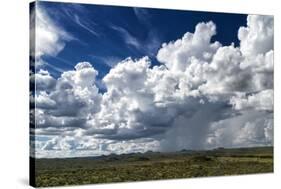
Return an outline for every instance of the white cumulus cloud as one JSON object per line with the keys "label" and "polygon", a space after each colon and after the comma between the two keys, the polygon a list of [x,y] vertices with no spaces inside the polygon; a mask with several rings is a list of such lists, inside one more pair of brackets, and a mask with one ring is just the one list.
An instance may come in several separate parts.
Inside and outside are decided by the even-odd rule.
{"label": "white cumulus cloud", "polygon": [[[55,150],[59,156],[62,151],[69,156],[92,154],[124,153],[154,150],[171,151],[184,149],[203,149],[223,146],[228,147],[238,147],[272,145],[273,135],[273,18],[269,16],[248,15],[247,26],[241,26],[238,32],[240,46],[223,46],[218,42],[211,42],[211,38],[216,34],[216,27],[213,21],[198,23],[193,34],[187,31],[182,38],[163,44],[157,54],[157,59],[162,65],[152,66],[151,60],[147,57],[136,59],[128,58],[115,65],[103,79],[107,91],[101,94],[95,84],[98,73],[89,62],[78,63],[73,70],[63,72],[59,78],[55,79],[46,71],[42,70],[35,74],[38,81],[37,93],[34,100],[38,103],[37,116],[37,133],[54,137],[41,145],[40,155],[44,156],[46,150]],[[66,134],[60,136],[59,131]]]}

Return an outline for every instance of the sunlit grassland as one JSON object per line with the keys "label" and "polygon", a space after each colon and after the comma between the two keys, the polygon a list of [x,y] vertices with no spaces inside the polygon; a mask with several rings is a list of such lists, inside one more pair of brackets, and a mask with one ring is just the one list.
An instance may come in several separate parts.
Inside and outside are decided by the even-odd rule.
{"label": "sunlit grassland", "polygon": [[107,156],[80,158],[50,159],[36,159],[36,186],[40,187],[47,186],[69,185],[122,182],[167,179],[201,177],[231,175],[262,173],[268,173],[273,172],[273,147],[259,147],[257,148],[225,149],[218,149],[207,151],[194,151],[184,150],[179,152],[167,153],[152,152],[117,155],[114,154]]}

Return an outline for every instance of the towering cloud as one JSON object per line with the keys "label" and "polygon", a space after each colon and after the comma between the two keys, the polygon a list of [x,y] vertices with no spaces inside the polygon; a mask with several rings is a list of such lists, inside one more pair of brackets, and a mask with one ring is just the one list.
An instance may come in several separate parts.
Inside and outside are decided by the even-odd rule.
{"label": "towering cloud", "polygon": [[194,34],[187,32],[182,38],[175,41],[174,42],[164,43],[161,48],[158,52],[157,56],[157,60],[165,64],[169,70],[178,71],[184,71],[187,67],[194,59],[202,61],[210,61],[212,57],[217,50],[221,45],[219,42],[210,43],[211,39],[216,33],[216,26],[212,21],[207,23],[200,23],[196,26]]}
{"label": "towering cloud", "polygon": [[64,150],[69,153],[78,150],[77,154],[95,154],[121,153],[152,150],[171,151],[184,149],[203,149],[223,146],[228,147],[240,147],[262,145],[272,145],[273,135],[273,18],[269,16],[262,16],[248,15],[247,26],[239,28],[238,35],[240,46],[223,46],[218,42],[211,42],[211,38],[216,34],[216,26],[213,22],[199,23],[196,27],[194,33],[187,32],[182,38],[162,45],[157,54],[157,60],[162,64],[158,66],[152,66],[151,60],[147,57],[136,59],[128,58],[115,65],[102,80],[107,89],[105,93],[100,93],[94,83],[98,72],[87,62],[78,63],[73,71],[64,72],[58,79],[54,79],[47,71],[42,70],[37,73],[38,82],[37,93],[35,99],[38,108],[35,112],[37,116],[37,132],[47,136],[55,135],[41,145],[41,149],[37,152],[43,154],[47,150]]}
{"label": "towering cloud", "polygon": [[242,53],[246,56],[254,56],[268,52],[273,49],[273,39],[274,33],[273,22],[273,18],[272,16],[252,15],[247,17],[247,27],[240,27],[239,31],[238,32],[238,37],[240,41],[240,48]]}
{"label": "towering cloud", "polygon": [[[86,121],[100,110],[101,94],[98,93],[98,89],[95,85],[95,79],[98,73],[88,62],[81,62],[76,65],[74,71],[69,71],[62,73],[60,77],[56,80],[50,76],[47,71],[40,71],[36,75],[36,93],[35,97],[36,107],[36,127],[45,129],[46,136],[54,131],[58,133],[59,130],[64,130],[67,128],[73,130],[80,128],[87,128]],[[53,87],[50,91],[47,87],[43,89],[42,86]],[[57,130],[49,130],[44,128],[57,128]]]}

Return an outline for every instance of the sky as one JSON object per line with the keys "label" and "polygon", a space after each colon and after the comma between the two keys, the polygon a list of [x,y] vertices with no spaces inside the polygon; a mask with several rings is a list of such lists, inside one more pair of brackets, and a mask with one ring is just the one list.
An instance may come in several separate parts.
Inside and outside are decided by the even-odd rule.
{"label": "sky", "polygon": [[110,6],[36,1],[36,7],[30,6],[30,34],[36,38],[31,38],[31,72],[31,86],[35,85],[35,90],[30,93],[30,102],[35,104],[35,108],[31,109],[31,117],[34,121],[31,130],[31,155],[41,158],[92,156],[151,151],[175,151],[185,149],[211,149],[219,147],[229,148],[273,145],[273,17],[269,16],[202,12]]}

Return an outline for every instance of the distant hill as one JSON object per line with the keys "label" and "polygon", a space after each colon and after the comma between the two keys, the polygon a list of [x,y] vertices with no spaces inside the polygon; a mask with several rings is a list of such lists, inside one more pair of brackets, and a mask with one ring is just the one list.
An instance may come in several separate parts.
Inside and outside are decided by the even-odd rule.
{"label": "distant hill", "polygon": [[272,154],[273,152],[273,146],[267,146],[263,147],[259,147],[239,148],[225,148],[221,147],[213,149],[207,150],[193,150],[183,149],[179,151],[173,152],[168,152],[148,151],[143,153],[139,152],[135,153],[119,154],[112,153],[108,155],[95,156],[81,157],[58,158],[36,158],[36,160],[52,159],[56,160],[63,159],[83,159],[88,160],[86,159],[105,160],[115,160],[126,159],[132,157],[139,157],[143,156],[154,157],[160,156],[158,157],[173,156],[179,154],[200,154],[205,155],[203,154],[216,155],[233,155],[233,154],[246,156],[248,152],[253,153],[253,152],[258,153],[267,153]]}

